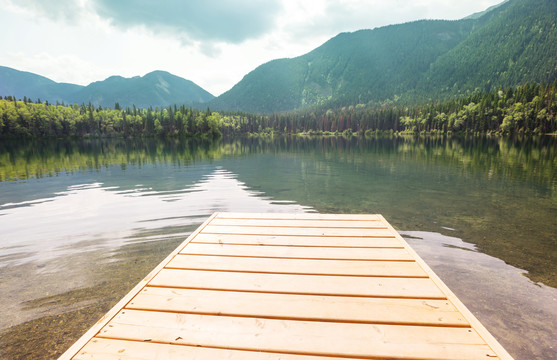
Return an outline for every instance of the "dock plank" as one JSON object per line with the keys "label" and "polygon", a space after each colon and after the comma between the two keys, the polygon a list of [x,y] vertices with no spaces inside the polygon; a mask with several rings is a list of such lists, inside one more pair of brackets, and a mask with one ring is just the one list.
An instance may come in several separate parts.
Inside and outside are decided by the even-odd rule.
{"label": "dock plank", "polygon": [[379,325],[327,322],[316,322],[292,320],[287,321],[270,319],[167,313],[131,310],[123,310],[113,321],[100,332],[99,337],[106,338],[156,342],[194,346],[290,353],[327,356],[373,357],[419,359],[461,359],[465,356],[475,359],[493,357],[497,356],[482,340],[475,331],[467,328],[461,328]]}
{"label": "dock plank", "polygon": [[280,227],[256,227],[258,226],[248,227],[220,226],[207,226],[205,233],[210,234],[233,234],[256,235],[272,235],[295,236],[316,236],[355,237],[385,237],[393,234],[386,228],[376,229],[355,229],[349,228],[345,229],[339,228],[302,228]]}
{"label": "dock plank", "polygon": [[178,254],[165,268],[177,269],[231,271],[268,273],[328,275],[375,276],[400,277],[427,277],[427,273],[414,261],[379,261],[345,260],[266,258],[203,255]]}
{"label": "dock plank", "polygon": [[257,257],[284,258],[323,259],[365,260],[413,261],[413,257],[403,248],[354,248],[300,247],[278,246],[270,247],[264,246],[217,244],[195,243],[190,243],[187,247],[182,250],[180,254],[205,255],[236,256]]}
{"label": "dock plank", "polygon": [[337,360],[344,359],[513,359],[497,341],[381,215],[286,213],[277,214],[215,213],[195,231],[63,355],[59,360],[112,359],[136,360],[157,359]]}
{"label": "dock plank", "polygon": [[274,219],[226,219],[216,218],[211,224],[211,226],[223,226],[246,227],[271,227],[294,228],[341,228],[364,229],[386,229],[385,225],[379,220],[366,221],[360,220],[317,220],[295,219],[287,221]]}
{"label": "dock plank", "polygon": [[217,213],[216,219],[254,219],[285,220],[323,220],[352,221],[382,221],[381,217],[375,214],[330,214],[308,213],[248,213],[226,212]]}
{"label": "dock plank", "polygon": [[149,286],[176,288],[182,288],[263,292],[301,294],[355,296],[388,297],[430,299],[445,299],[445,296],[429,278],[395,278],[316,275],[282,274],[250,273],[227,272],[198,270],[181,270],[165,268],[153,279],[149,282]]}
{"label": "dock plank", "polygon": [[141,342],[115,339],[95,338],[86,345],[73,359],[78,360],[154,360],[193,359],[197,360],[206,359],[251,360],[347,360],[343,358],[301,355],[278,353],[273,353],[257,351],[246,351],[203,347],[178,345],[172,344],[162,344],[150,342]]}
{"label": "dock plank", "polygon": [[183,313],[287,319],[365,323],[469,327],[469,324],[448,300],[394,299],[358,297],[343,297],[242,292],[147,287],[134,298],[126,308],[131,309],[161,311]]}
{"label": "dock plank", "polygon": [[276,236],[254,235],[213,234],[199,234],[191,243],[204,243],[238,245],[285,246],[328,247],[353,247],[398,248],[403,248],[404,244],[393,236],[389,237],[362,238],[356,237],[325,237],[291,236]]}

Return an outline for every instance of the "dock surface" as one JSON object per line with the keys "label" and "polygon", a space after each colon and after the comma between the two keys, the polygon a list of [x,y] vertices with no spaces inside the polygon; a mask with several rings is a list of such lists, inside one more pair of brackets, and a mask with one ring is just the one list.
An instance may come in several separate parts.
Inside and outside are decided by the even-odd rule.
{"label": "dock surface", "polygon": [[175,250],[64,354],[59,359],[231,359],[260,360],[411,359],[513,359],[494,338],[381,215],[360,215],[215,213]]}

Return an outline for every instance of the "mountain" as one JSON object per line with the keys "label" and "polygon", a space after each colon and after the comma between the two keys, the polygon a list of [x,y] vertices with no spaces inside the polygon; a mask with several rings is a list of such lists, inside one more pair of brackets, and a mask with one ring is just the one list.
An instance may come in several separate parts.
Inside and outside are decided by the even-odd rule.
{"label": "mountain", "polygon": [[474,20],[456,22],[452,21],[421,21],[384,27],[373,30],[362,30],[351,33],[341,33],[313,51],[297,58],[274,60],[259,67],[247,75],[229,91],[223,94],[211,103],[211,108],[223,108],[253,112],[274,112],[290,110],[306,106],[317,105],[331,100],[349,103],[367,102],[371,99],[383,99],[392,97],[403,90],[415,86],[417,81],[416,74],[424,73],[438,57],[453,48],[469,35],[473,28]]}
{"label": "mountain", "polygon": [[489,22],[473,33],[449,52],[439,57],[424,75],[417,87],[418,92],[428,93],[435,97],[450,95],[457,93],[473,92],[478,90],[487,91],[524,84],[529,82],[550,83],[557,78],[557,0],[516,0],[508,2],[496,9],[496,16],[492,16]]}
{"label": "mountain", "polygon": [[39,99],[48,101],[52,103],[56,102],[75,103],[91,103],[95,106],[112,107],[117,103],[124,107],[130,107],[134,105],[138,107],[161,106],[166,106],[174,104],[204,103],[209,101],[215,97],[191,81],[179,77],[163,71],[154,71],[142,77],[125,78],[120,76],[112,76],[103,81],[94,82],[86,86],[62,83],[57,83],[45,77],[31,73],[0,66],[0,96],[14,96],[19,99],[26,97],[34,100]]}
{"label": "mountain", "polygon": [[154,71],[142,77],[125,78],[120,76],[112,76],[103,81],[95,82],[81,89],[72,95],[71,102],[82,103],[91,103],[96,106],[111,107],[117,102],[123,107],[130,107],[134,105],[141,108],[152,106],[166,106],[174,104],[193,103],[193,102],[204,103],[211,100],[215,97],[191,81],[179,77],[163,71]]}
{"label": "mountain", "polygon": [[256,68],[228,91],[216,98],[192,82],[162,71],[155,71],[142,77],[126,78],[116,76],[85,86],[57,83],[40,76],[0,66],[0,95],[74,103],[91,103],[96,106],[112,106],[117,102],[124,107],[134,104],[139,107],[208,103],[211,109],[235,110],[258,113],[280,112],[315,106],[336,107],[363,103],[378,104],[397,101],[402,105],[444,100],[468,95],[480,91],[491,91],[499,88],[516,86],[531,82],[550,83],[557,78],[557,0],[506,0],[500,4],[458,21],[426,20],[348,33],[341,33],[307,54],[295,58],[273,60]]}
{"label": "mountain", "polygon": [[47,100],[51,102],[64,101],[70,97],[74,93],[81,89],[82,86],[73,84],[59,83],[53,81],[45,77],[28,72],[20,71],[8,67],[0,66],[0,95],[5,96],[14,96],[19,99],[26,97],[36,100],[38,99]]}
{"label": "mountain", "polygon": [[236,85],[210,103],[211,109],[223,109],[265,113],[287,111],[316,105],[339,106],[361,103],[380,103],[399,99],[406,103],[415,103],[461,96],[480,90],[488,91],[501,87],[514,86],[533,81],[550,83],[557,77],[557,0],[509,0],[476,15],[457,21],[425,20],[373,29],[340,34],[309,53],[296,58],[275,60],[262,65],[248,74]]}

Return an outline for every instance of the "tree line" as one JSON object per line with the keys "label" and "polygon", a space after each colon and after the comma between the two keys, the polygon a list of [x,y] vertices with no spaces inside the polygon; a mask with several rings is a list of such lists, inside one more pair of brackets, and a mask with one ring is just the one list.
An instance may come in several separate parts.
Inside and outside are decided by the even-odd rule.
{"label": "tree line", "polygon": [[[375,106],[359,105],[330,109],[322,107],[305,110],[268,115],[236,114],[236,118],[234,130],[239,133],[258,133],[291,134],[301,133],[320,134],[356,133],[363,134],[375,131],[384,132],[429,133],[497,133],[507,135],[520,133],[527,134],[542,134],[557,132],[557,80],[550,85],[544,85],[533,83],[514,88],[502,89],[491,92],[474,94],[460,99],[413,106],[398,105],[391,101]],[[223,131],[229,132],[231,128],[224,128]]]}
{"label": "tree line", "polygon": [[204,111],[175,105],[163,108],[139,109],[135,107],[123,109],[117,104],[112,108],[96,108],[90,104],[72,105],[42,103],[39,99],[35,103],[26,98],[18,100],[10,96],[0,99],[0,137],[6,138],[77,137],[139,137],[154,136],[177,137],[214,137],[253,134],[336,134],[365,133],[382,131],[416,133],[465,133],[536,134],[553,133],[557,131],[557,80],[550,85],[533,83],[511,88],[476,94],[456,100],[411,106],[398,105],[391,101],[376,106],[358,105],[332,109],[317,107],[306,110],[265,115],[236,112],[213,112],[208,109]]}
{"label": "tree line", "polygon": [[219,129],[219,121],[209,110],[203,111],[175,105],[167,108],[154,108],[140,109],[136,107],[121,109],[117,102],[113,109],[100,107],[96,108],[90,104],[72,105],[42,103],[40,99],[34,102],[26,98],[18,100],[11,96],[7,96],[0,100],[0,137],[10,137],[14,138],[29,137],[35,138],[48,137],[104,137],[117,136],[130,137],[153,136],[180,136],[213,137],[221,136]]}

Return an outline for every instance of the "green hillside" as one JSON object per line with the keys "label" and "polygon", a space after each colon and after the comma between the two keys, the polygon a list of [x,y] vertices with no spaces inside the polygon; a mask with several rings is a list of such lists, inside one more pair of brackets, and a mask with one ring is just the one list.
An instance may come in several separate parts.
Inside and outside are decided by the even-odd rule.
{"label": "green hillside", "polygon": [[21,99],[25,97],[30,98],[47,100],[53,102],[59,101],[61,102],[67,100],[71,95],[82,88],[82,86],[73,84],[59,83],[53,81],[45,77],[28,72],[16,70],[8,67],[0,66],[0,95],[7,96],[14,96]]}
{"label": "green hillside", "polygon": [[340,34],[309,53],[296,58],[271,61],[255,69],[230,90],[211,102],[211,108],[265,113],[285,111],[319,105],[331,107],[362,103],[379,103],[398,100],[404,103],[419,103],[466,95],[476,91],[489,91],[497,88],[514,86],[533,81],[550,84],[557,76],[557,26],[557,0],[511,0],[481,14],[457,21],[428,20]]}
{"label": "green hillside", "polygon": [[191,81],[187,80],[164,71],[154,71],[142,77],[125,78],[120,76],[112,76],[103,81],[95,82],[87,86],[82,86],[73,84],[57,83],[45,77],[31,73],[0,66],[0,96],[12,96],[18,99],[27,99],[73,104],[91,104],[95,106],[112,107],[117,103],[122,107],[130,107],[134,105],[139,108],[156,107],[161,107],[176,104],[206,103],[215,97]]}
{"label": "green hillside", "polygon": [[243,80],[211,103],[211,107],[254,112],[272,112],[285,111],[307,106],[318,105],[332,100],[339,103],[367,102],[373,99],[392,97],[398,91],[415,85],[418,80],[415,75],[427,71],[431,63],[438,57],[454,47],[471,33],[474,21],[419,21],[405,24],[385,27],[373,30],[362,30],[352,33],[341,33],[310,53],[297,58],[275,60],[263,65],[246,75]]}
{"label": "green hillside", "polygon": [[113,106],[117,102],[123,107],[130,107],[134,105],[140,108],[146,108],[150,106],[166,106],[174,104],[180,104],[196,102],[203,103],[211,100],[215,97],[192,82],[163,71],[154,71],[142,77],[125,78],[120,76],[112,76],[103,81],[95,82],[83,88],[71,97],[71,103],[86,104],[91,103],[95,106],[103,106],[101,107]]}
{"label": "green hillside", "polygon": [[557,0],[516,0],[508,3],[499,10],[499,14],[479,30],[475,32],[451,51],[438,58],[420,82],[417,90],[435,97],[458,94],[481,90],[487,91],[502,87],[510,87],[530,82],[551,83],[557,76]]}

